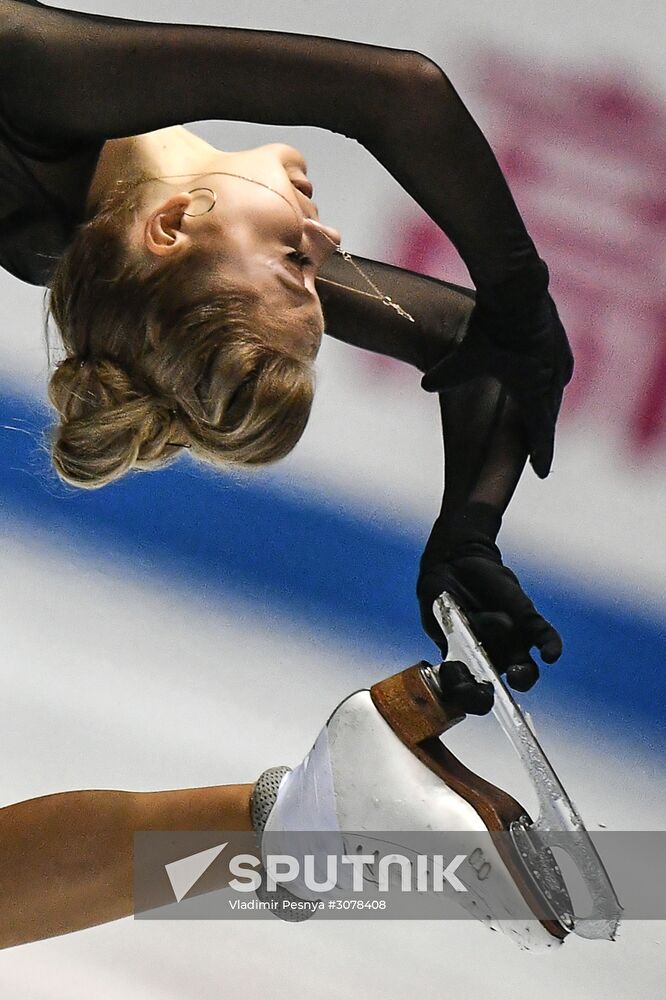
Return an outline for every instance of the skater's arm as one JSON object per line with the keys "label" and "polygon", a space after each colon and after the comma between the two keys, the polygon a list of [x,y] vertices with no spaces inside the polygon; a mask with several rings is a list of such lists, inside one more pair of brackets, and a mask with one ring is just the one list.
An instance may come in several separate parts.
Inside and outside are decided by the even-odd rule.
{"label": "skater's arm", "polygon": [[[535,683],[540,672],[529,650],[536,648],[544,662],[551,663],[560,657],[562,646],[557,630],[539,614],[512,571],[504,565],[496,541],[502,519],[523,471],[529,450],[521,414],[506,387],[492,376],[480,376],[439,395],[445,454],[445,487],[440,511],[421,558],[417,589],[424,628],[446,656],[446,641],[432,613],[433,600],[447,590],[465,611],[498,671],[505,672],[510,685],[524,691]],[[492,703],[479,693],[478,686],[469,684],[469,673],[451,668],[447,676],[451,691],[468,711],[487,711]],[[458,354],[464,350],[465,340],[449,354],[449,365],[454,365]]]}
{"label": "skater's arm", "polygon": [[[510,570],[504,566],[495,541],[504,515],[524,469],[528,453],[527,438],[520,410],[503,382],[488,373],[460,379],[460,367],[467,368],[470,356],[480,372],[489,368],[494,346],[484,339],[470,339],[469,320],[474,304],[474,293],[454,285],[395,269],[399,292],[394,298],[420,319],[413,325],[374,299],[366,297],[365,316],[361,310],[358,325],[349,325],[350,334],[338,338],[403,360],[422,369],[437,363],[444,378],[453,384],[438,396],[445,452],[445,487],[441,507],[421,560],[418,588],[423,622],[428,634],[443,647],[444,639],[431,611],[433,599],[448,588],[474,620],[499,669],[508,669],[511,682],[533,683],[538,674],[528,650],[535,645],[548,662],[558,657],[560,642],[556,632],[536,611]],[[378,284],[390,267],[361,258],[359,262]],[[483,633],[491,616],[503,615],[502,621],[490,620],[499,645]],[[344,280],[343,260],[337,259],[331,276]],[[345,312],[345,302],[334,304],[341,318]],[[403,335],[407,325],[415,331],[411,340]]]}
{"label": "skater's arm", "polygon": [[474,292],[457,285],[357,255],[353,258],[372,282],[414,318],[413,323],[380,301],[352,266],[339,255],[334,255],[323,264],[316,282],[324,313],[327,334],[346,343],[408,363],[422,372],[426,371],[447,353],[459,338],[474,306]]}
{"label": "skater's arm", "polygon": [[[365,317],[338,339],[392,356],[422,369],[438,362],[441,371],[455,383],[438,397],[445,451],[445,487],[440,511],[423,554],[417,588],[425,631],[444,649],[445,641],[432,613],[432,601],[445,589],[450,590],[473,621],[499,669],[508,670],[511,683],[533,684],[539,673],[528,652],[535,645],[549,662],[557,658],[561,642],[554,629],[537,613],[510,570],[502,564],[500,552],[495,543],[501,521],[523,472],[528,452],[525,428],[519,409],[503,382],[488,374],[458,381],[459,366],[469,348],[469,320],[474,304],[474,293],[457,286],[396,269],[400,292],[394,297],[411,312],[420,315],[417,324],[410,324],[376,300],[367,298]],[[472,344],[474,360],[482,372],[487,367],[493,347],[485,340]],[[360,258],[363,267],[379,285],[387,266]],[[467,711],[479,710],[475,692],[472,701],[464,701]],[[345,279],[339,259],[332,277]],[[404,338],[404,326],[412,326],[414,338]],[[345,302],[335,306],[343,317]],[[490,623],[493,636],[486,633]]]}
{"label": "skater's arm", "polygon": [[[441,507],[422,556],[417,588],[425,630],[444,650],[445,641],[431,611],[434,598],[447,588],[471,617],[499,669],[508,670],[510,682],[534,683],[539,673],[528,652],[533,645],[551,662],[559,653],[559,636],[538,614],[510,570],[502,564],[496,540],[503,517],[525,467],[528,452],[527,439],[521,413],[504,383],[487,373],[453,385],[438,396],[445,453],[445,485]],[[375,299],[367,299],[365,317],[360,310],[358,325],[351,324],[341,340],[403,360],[421,369],[437,362],[446,377],[453,377],[469,348],[469,320],[474,303],[474,293],[459,287],[398,270],[399,294],[394,295],[401,305],[420,317],[415,325],[393,313]],[[482,372],[487,365],[493,346],[483,341],[473,344],[474,360]],[[382,272],[375,262],[360,259],[364,268],[379,285]],[[478,690],[470,701],[462,700],[468,712],[479,709]],[[490,637],[485,629],[491,616],[504,615],[502,621],[490,620],[494,636]],[[336,262],[335,277],[344,278],[341,260]],[[413,326],[413,338],[404,337],[404,326]],[[345,302],[335,305],[341,317],[345,311]]]}
{"label": "skater's arm", "polygon": [[495,287],[518,277],[535,290],[543,288],[544,271],[490,147],[442,70],[428,58],[415,52],[311,35],[192,24],[166,24],[13,3],[9,38],[3,36],[2,69],[4,113],[18,130],[46,144],[80,146],[193,121],[217,119],[276,125],[312,125],[349,136],[364,144],[450,237],[468,266],[476,287]]}
{"label": "skater's arm", "polygon": [[[75,931],[127,916],[133,912],[133,839],[136,832],[155,830],[251,831],[249,804],[252,785],[239,785],[147,793],[112,791],[76,791],[41,797],[0,809],[0,947],[8,947]],[[154,907],[174,902],[161,885],[155,885]],[[225,870],[221,870],[221,885],[209,886],[207,892],[224,884]]]}
{"label": "skater's arm", "polygon": [[1,33],[4,113],[19,132],[46,145],[75,147],[201,120],[247,121],[261,124],[318,126],[362,141],[378,123],[398,62],[412,65],[417,55],[372,45],[301,34],[206,25],[161,23],[70,11],[47,5],[28,6],[12,3],[11,31]]}

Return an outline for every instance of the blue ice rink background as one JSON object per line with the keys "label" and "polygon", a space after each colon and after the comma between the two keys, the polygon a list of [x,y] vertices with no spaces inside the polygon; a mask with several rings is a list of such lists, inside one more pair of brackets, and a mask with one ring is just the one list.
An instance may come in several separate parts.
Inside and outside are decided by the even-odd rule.
{"label": "blue ice rink background", "polygon": [[[310,424],[296,452],[273,469],[216,475],[184,459],[168,471],[131,477],[97,493],[75,492],[61,485],[50,470],[43,437],[50,420],[44,389],[48,374],[41,332],[41,292],[1,274],[0,287],[0,503],[3,762],[0,805],[72,788],[156,789],[251,781],[268,765],[299,762],[332,709],[346,694],[423,658],[434,661],[437,650],[421,630],[414,590],[419,556],[441,499],[441,433],[436,399],[420,391],[417,372],[393,362],[377,367],[369,355],[326,338],[318,360],[319,386]],[[563,423],[553,474],[544,484],[527,471],[502,528],[502,550],[537,605],[562,631],[566,653],[520,701],[532,712],[542,742],[591,829],[665,829],[666,820],[665,572],[663,439],[646,458],[622,451],[613,421],[593,406]],[[470,921],[446,924],[279,924],[138,923],[128,920],[0,954],[0,996],[20,1000],[264,997],[468,998],[624,1000],[662,996],[664,923],[627,923],[616,945],[570,940],[559,954],[535,959]],[[425,51],[445,67],[485,126],[483,105],[464,91],[467,52],[489,43],[539,64],[641,67],[641,84],[662,104],[666,99],[662,46],[666,15],[655,4],[638,19],[629,0],[608,3],[603,22],[577,3],[516,0],[496,8],[476,2],[398,3],[247,3],[232,16],[229,4],[144,1],[140,14],[125,0],[115,3],[70,2],[61,6],[110,14],[318,33]],[[321,131],[207,123],[194,128],[219,148],[237,149],[274,141],[289,141],[305,152],[322,220],[337,225],[349,250],[386,260],[400,223],[419,210],[358,144]],[[488,719],[451,734],[452,747],[467,763],[512,791],[521,784]]]}
{"label": "blue ice rink background", "polygon": [[[98,550],[142,569],[144,573],[171,577],[222,601],[228,593],[257,602],[258,613],[286,616],[313,630],[380,656],[391,667],[437,657],[437,651],[420,627],[414,585],[428,526],[413,525],[411,532],[387,519],[371,518],[355,505],[346,510],[343,497],[306,496],[293,482],[274,473],[254,475],[212,473],[186,459],[166,471],[129,477],[107,489],[90,493],[70,490],[58,481],[49,468],[45,430],[49,412],[6,390],[0,403],[3,508],[25,529],[46,525],[61,544],[94,554]],[[621,739],[655,752],[666,753],[666,672],[657,668],[664,653],[664,621],[608,597],[601,586],[596,593],[582,592],[554,566],[544,567],[528,557],[510,560],[541,613],[561,628],[567,649],[558,666],[544,669],[538,692],[561,710],[610,727]],[[535,691],[525,699],[539,704]]]}

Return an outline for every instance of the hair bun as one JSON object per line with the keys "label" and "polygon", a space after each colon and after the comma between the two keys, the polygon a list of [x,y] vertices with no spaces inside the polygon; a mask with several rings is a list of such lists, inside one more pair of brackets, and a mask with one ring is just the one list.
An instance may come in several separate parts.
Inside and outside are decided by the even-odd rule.
{"label": "hair bun", "polygon": [[49,385],[49,399],[60,415],[61,421],[53,436],[51,451],[56,470],[67,482],[81,487],[96,488],[118,478],[134,466],[144,468],[163,463],[176,455],[168,446],[176,419],[170,403],[136,382],[116,361],[105,357],[90,359],[72,355],[58,365]]}
{"label": "hair bun", "polygon": [[106,358],[94,359],[72,356],[59,363],[49,386],[49,398],[64,421],[78,420],[97,411],[123,405],[143,394],[133,382],[129,375],[116,361]]}

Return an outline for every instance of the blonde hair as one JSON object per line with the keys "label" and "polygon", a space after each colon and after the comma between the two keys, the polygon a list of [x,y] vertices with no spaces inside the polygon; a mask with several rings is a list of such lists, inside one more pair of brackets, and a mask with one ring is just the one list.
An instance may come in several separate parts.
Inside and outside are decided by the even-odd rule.
{"label": "blonde hair", "polygon": [[293,449],[307,426],[315,391],[314,359],[320,336],[307,356],[289,349],[289,332],[283,319],[268,312],[256,290],[211,275],[210,255],[195,247],[185,257],[151,270],[129,250],[125,233],[132,202],[109,197],[92,218],[81,225],[54,272],[50,284],[46,322],[47,345],[49,320],[54,319],[67,356],[57,364],[49,385],[49,399],[61,418],[52,433],[50,447],[53,464],[61,479],[74,486],[93,489],[117,479],[132,469],[145,470],[167,465],[187,446],[194,457],[215,465],[257,466],[277,462]]}

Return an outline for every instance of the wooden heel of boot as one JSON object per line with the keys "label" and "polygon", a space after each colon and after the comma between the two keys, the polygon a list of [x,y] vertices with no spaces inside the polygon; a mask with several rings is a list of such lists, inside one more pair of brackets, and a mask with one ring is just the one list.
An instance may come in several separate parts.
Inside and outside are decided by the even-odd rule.
{"label": "wooden heel of boot", "polygon": [[380,713],[404,743],[411,746],[440,735],[465,718],[463,710],[453,703],[445,704],[432,691],[423,675],[423,669],[432,666],[426,661],[421,661],[407,669],[374,685],[370,689],[372,700]]}

